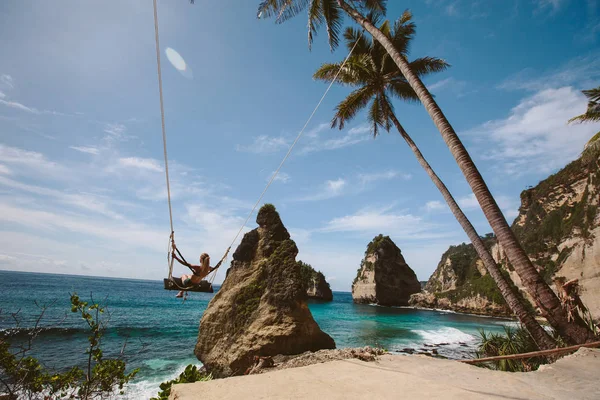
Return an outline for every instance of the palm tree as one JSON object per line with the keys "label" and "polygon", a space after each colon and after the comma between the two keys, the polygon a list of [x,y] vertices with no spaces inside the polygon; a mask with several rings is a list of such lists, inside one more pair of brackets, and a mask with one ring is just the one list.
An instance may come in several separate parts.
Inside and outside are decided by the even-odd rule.
{"label": "palm tree", "polygon": [[[575,122],[579,123],[588,122],[596,122],[600,121],[600,86],[593,89],[587,90],[583,90],[582,93],[589,99],[586,112],[569,120],[569,123]],[[600,141],[597,140],[600,139],[600,132],[598,132],[588,141],[586,145],[586,149],[596,148],[600,145]]]}
{"label": "palm tree", "polygon": [[[343,63],[323,64],[314,75],[314,78],[330,82],[335,79],[338,71],[342,68],[337,78],[339,82],[356,88],[336,108],[336,113],[332,121],[332,127],[343,128],[346,122],[352,119],[370,103],[368,117],[374,136],[378,136],[380,126],[388,132],[393,124],[441,193],[456,218],[472,242],[490,275],[497,284],[508,305],[541,349],[555,348],[556,343],[540,325],[526,308],[523,299],[505,277],[484,244],[482,240],[445,185],[427,162],[417,146],[396,117],[390,97],[394,97],[407,101],[418,101],[417,96],[381,45],[373,40],[369,41],[355,29],[348,27],[344,34],[349,52],[354,50],[342,69]],[[391,40],[396,48],[406,57],[417,26],[411,21],[412,15],[407,10],[391,28],[389,21],[385,21],[378,29]],[[450,66],[443,60],[431,57],[423,57],[410,62],[411,69],[420,76],[444,70]]]}
{"label": "palm tree", "polygon": [[507,257],[543,315],[567,343],[583,343],[587,341],[595,340],[595,335],[579,317],[572,323],[558,298],[538,272],[519,243],[472,159],[440,108],[417,74],[412,71],[409,63],[392,42],[363,14],[368,11],[383,14],[386,10],[386,0],[264,0],[259,4],[258,17],[276,16],[276,22],[283,22],[308,8],[309,45],[318,28],[325,23],[331,48],[335,48],[345,13],[372,35],[373,39],[381,44],[398,68],[429,114],[470,186],[473,192]]}

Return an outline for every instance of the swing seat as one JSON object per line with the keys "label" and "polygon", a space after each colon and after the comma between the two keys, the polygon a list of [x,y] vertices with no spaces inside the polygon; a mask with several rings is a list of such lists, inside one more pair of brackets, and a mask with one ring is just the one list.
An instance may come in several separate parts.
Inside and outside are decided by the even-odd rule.
{"label": "swing seat", "polygon": [[180,291],[180,290],[192,292],[199,292],[214,293],[214,291],[211,283],[203,279],[199,284],[188,285],[184,285],[181,278],[176,278],[174,277],[170,279],[165,277],[164,281],[164,290],[173,290]]}

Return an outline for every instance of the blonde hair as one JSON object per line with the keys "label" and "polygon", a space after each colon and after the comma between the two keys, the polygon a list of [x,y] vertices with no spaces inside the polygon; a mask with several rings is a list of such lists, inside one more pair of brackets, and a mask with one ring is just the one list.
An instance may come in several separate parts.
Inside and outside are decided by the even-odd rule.
{"label": "blonde hair", "polygon": [[202,253],[200,256],[200,262],[201,266],[205,268],[209,267],[209,260],[210,256],[206,253]]}

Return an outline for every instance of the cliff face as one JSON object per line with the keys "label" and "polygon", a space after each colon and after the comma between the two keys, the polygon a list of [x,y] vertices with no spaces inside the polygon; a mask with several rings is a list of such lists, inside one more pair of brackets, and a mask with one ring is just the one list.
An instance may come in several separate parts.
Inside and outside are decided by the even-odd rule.
{"label": "cliff face", "polygon": [[[598,212],[600,193],[600,150],[598,146],[588,147],[581,158],[572,162],[560,171],[541,182],[535,187],[522,192],[520,212],[512,227],[524,248],[542,275],[549,283],[556,277],[564,277],[568,280],[575,278],[579,279],[582,300],[596,319],[600,318],[600,216]],[[502,248],[498,246],[494,256],[510,270],[511,276],[516,275],[504,256]]]}
{"label": "cliff face", "polygon": [[[493,280],[488,274],[482,262],[478,257],[472,244],[463,244],[456,246],[452,246],[444,253],[438,266],[425,286],[424,292],[411,296],[410,305],[429,308],[446,309],[468,313],[501,316],[510,315],[510,311]],[[483,238],[485,244],[489,248],[495,244],[495,239],[491,234]]]}
{"label": "cliff face", "polygon": [[292,355],[310,351],[336,348],[333,339],[321,330],[314,320],[306,303],[306,293],[301,281],[299,264],[295,260],[298,250],[273,205],[264,205],[257,215],[258,228],[246,234],[234,254],[232,263],[221,288],[211,301],[201,319],[195,354],[213,376],[222,377],[243,374],[253,363],[254,356]]}
{"label": "cliff face", "polygon": [[374,303],[389,306],[396,306],[407,305],[411,294],[421,291],[421,286],[413,270],[408,266],[403,257],[400,250],[388,236],[378,235],[368,246],[352,287],[352,295],[355,303]]}
{"label": "cliff face", "polygon": [[329,284],[326,280],[324,275],[319,271],[314,270],[311,265],[301,262],[303,261],[298,261],[300,268],[303,287],[305,288],[308,298],[325,301],[333,301],[333,295]]}
{"label": "cliff face", "polygon": [[[536,186],[522,192],[519,214],[511,227],[530,258],[547,282],[552,283],[554,278],[579,279],[582,300],[596,320],[600,317],[600,218],[598,207],[600,195],[599,148],[590,147],[577,159],[555,174],[542,181]],[[426,290],[439,299],[448,299],[450,309],[455,309],[458,300],[476,296],[486,299],[499,306],[504,302],[492,281],[485,283],[486,272],[472,245],[452,246],[444,255],[440,263],[426,285]],[[497,244],[494,236],[488,235],[485,241],[494,258],[525,296],[529,298],[518,276],[506,258],[502,247]],[[425,306],[425,299],[414,298],[412,304]],[[488,313],[487,309],[480,309],[480,313]],[[463,260],[457,257],[463,253]]]}

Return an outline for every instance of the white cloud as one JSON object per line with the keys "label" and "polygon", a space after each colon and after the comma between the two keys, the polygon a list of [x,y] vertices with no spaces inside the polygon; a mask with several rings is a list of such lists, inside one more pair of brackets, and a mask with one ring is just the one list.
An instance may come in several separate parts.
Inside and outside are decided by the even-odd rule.
{"label": "white cloud", "polygon": [[21,103],[12,101],[5,100],[2,98],[0,98],[0,104],[2,104],[8,107],[35,114],[40,114],[40,111],[35,108],[28,107]]}
{"label": "white cloud", "polygon": [[46,232],[66,232],[81,234],[130,245],[136,248],[140,247],[154,249],[160,246],[164,246],[164,235],[146,226],[124,221],[110,222],[106,219],[95,219],[88,216],[76,215],[67,212],[42,210],[4,201],[0,203],[0,221],[6,223]]}
{"label": "white cloud", "polygon": [[96,155],[99,154],[99,149],[95,147],[91,146],[69,146],[69,148],[75,150],[79,152]]}
{"label": "white cloud", "polygon": [[454,2],[446,6],[445,10],[447,15],[452,16],[459,16],[459,10],[458,12],[457,2]]}
{"label": "white cloud", "polygon": [[[507,219],[515,218],[518,214],[519,203],[517,200],[507,196],[502,195],[494,196],[494,198],[502,211],[505,215]],[[457,202],[463,211],[472,210],[480,210],[480,206],[478,201],[473,193],[470,194],[457,199]]]}
{"label": "white cloud", "polygon": [[126,157],[124,158],[119,158],[118,162],[120,166],[130,168],[134,168],[156,172],[161,172],[164,170],[158,160],[150,158],[130,157]]}
{"label": "white cloud", "polygon": [[457,98],[461,98],[469,94],[477,92],[477,90],[473,89],[469,89],[469,85],[466,81],[458,80],[452,77],[450,77],[438,81],[426,86],[432,92],[440,92],[447,91],[453,93]]}
{"label": "white cloud", "polygon": [[0,92],[0,99],[2,99],[6,97],[6,96],[1,90]]}
{"label": "white cloud", "polygon": [[2,164],[0,164],[0,174],[5,175],[10,175],[12,173],[10,169],[6,166]]}
{"label": "white cloud", "polygon": [[135,138],[135,136],[129,135],[127,133],[127,128],[125,125],[118,123],[106,123],[103,130],[105,133],[104,140],[109,143],[118,142],[125,142]]}
{"label": "white cloud", "polygon": [[374,173],[367,173],[359,174],[357,178],[362,184],[366,184],[378,181],[386,180],[390,180],[396,178],[400,178],[406,180],[412,179],[412,175],[407,173],[402,173],[399,171],[391,170],[386,171]]}
{"label": "white cloud", "polygon": [[382,207],[381,209],[367,208],[360,210],[354,214],[338,217],[331,220],[322,228],[322,232],[353,232],[371,235],[381,234],[393,236],[399,238],[415,240],[440,238],[447,237],[449,233],[441,232],[439,226],[426,222],[420,217],[409,213],[399,212],[393,212],[391,207]]}
{"label": "white cloud", "polygon": [[572,85],[583,88],[595,87],[600,76],[600,53],[596,52],[589,55],[578,57],[571,60],[556,69],[547,71],[546,72],[531,68],[525,69],[509,77],[497,86],[498,89],[507,90],[515,90],[538,91],[551,88],[555,88]]}
{"label": "white cloud", "polygon": [[541,10],[550,9],[550,12],[554,13],[555,12],[559,9],[564,1],[565,0],[535,0],[536,4],[537,2],[538,11]]}
{"label": "white cloud", "polygon": [[[335,150],[346,147],[355,145],[370,139],[370,127],[367,125],[359,125],[348,130],[340,137],[335,137],[341,133],[336,129],[328,129],[330,124],[322,124],[312,131],[309,141],[300,149],[299,154],[308,154],[322,151]],[[325,139],[321,133],[326,132],[327,135],[331,135],[333,138],[329,139]]]}
{"label": "white cloud", "polygon": [[44,187],[27,184],[6,178],[0,176],[0,185],[24,192],[42,196],[48,201],[50,198],[58,200],[62,204],[78,207],[77,208],[93,212],[116,219],[123,219],[121,215],[113,211],[108,204],[109,199],[105,197],[103,198],[99,196],[88,193],[68,193],[64,191],[52,189]]}
{"label": "white cloud", "polygon": [[6,74],[2,74],[1,76],[0,74],[0,83],[9,88],[14,88],[14,80],[11,75]]}
{"label": "white cloud", "polygon": [[583,149],[584,144],[599,130],[600,124],[566,124],[569,119],[584,112],[587,106],[587,100],[580,92],[571,87],[565,87],[558,89],[550,89],[544,90],[522,100],[505,119],[489,121],[466,133],[481,143],[483,159],[492,160],[502,169],[503,174],[520,175],[532,172],[546,174],[576,158]]}
{"label": "white cloud", "polygon": [[[284,172],[282,172],[280,171],[275,177],[274,179],[274,183],[276,181],[284,183],[284,184],[289,182],[291,178],[289,174]],[[274,171],[265,179],[269,182],[272,176],[275,171]]]}
{"label": "white cloud", "polygon": [[47,172],[59,169],[59,165],[54,162],[47,160],[45,156],[41,153],[8,146],[0,144],[0,161],[9,164],[17,165],[20,167],[32,168],[39,172]]}
{"label": "white cloud", "polygon": [[304,197],[296,200],[298,201],[317,201],[329,199],[340,196],[344,194],[345,190],[348,186],[346,180],[342,178],[339,178],[335,180],[328,180],[323,183],[316,192]]}
{"label": "white cloud", "polygon": [[260,135],[262,136],[255,137],[253,143],[246,145],[237,145],[235,150],[242,152],[246,152],[258,154],[266,154],[275,153],[280,151],[285,148],[289,147],[289,143],[287,139],[281,136],[279,137],[273,137],[266,135]]}
{"label": "white cloud", "polygon": [[446,205],[440,201],[435,200],[437,201],[428,201],[425,205],[425,209],[430,212],[435,211],[439,211],[448,209]]}

